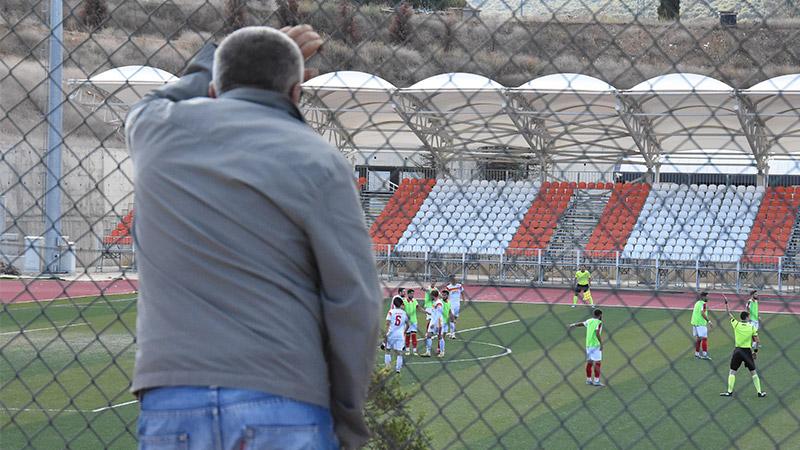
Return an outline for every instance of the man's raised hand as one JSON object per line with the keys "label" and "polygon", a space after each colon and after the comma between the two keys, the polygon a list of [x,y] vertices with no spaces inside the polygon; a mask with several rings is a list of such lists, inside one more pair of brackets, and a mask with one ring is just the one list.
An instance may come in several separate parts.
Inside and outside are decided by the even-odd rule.
{"label": "man's raised hand", "polygon": [[[300,49],[304,59],[307,60],[317,53],[324,42],[317,32],[309,25],[305,24],[301,25],[284,27],[280,31],[286,34],[297,44]],[[305,69],[304,74],[304,81],[314,77],[319,71],[315,69]]]}

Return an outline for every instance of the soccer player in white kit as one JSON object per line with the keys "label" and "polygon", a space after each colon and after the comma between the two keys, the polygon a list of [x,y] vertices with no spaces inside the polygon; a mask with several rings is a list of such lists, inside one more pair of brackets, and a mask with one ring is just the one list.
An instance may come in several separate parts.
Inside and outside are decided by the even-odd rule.
{"label": "soccer player in white kit", "polygon": [[386,319],[386,328],[387,326],[386,339],[384,344],[385,350],[385,364],[386,368],[390,368],[393,354],[396,355],[396,360],[395,371],[399,374],[403,364],[403,352],[405,348],[405,334],[409,325],[408,317],[404,309],[404,299],[398,295],[393,298],[392,304],[392,308],[388,313]]}
{"label": "soccer player in white kit", "polygon": [[455,340],[456,324],[460,311],[460,306],[464,289],[461,283],[457,283],[455,275],[450,275],[449,280],[449,284],[445,287],[449,294],[449,301],[451,305],[451,309],[452,317],[449,324],[449,332],[448,337]]}

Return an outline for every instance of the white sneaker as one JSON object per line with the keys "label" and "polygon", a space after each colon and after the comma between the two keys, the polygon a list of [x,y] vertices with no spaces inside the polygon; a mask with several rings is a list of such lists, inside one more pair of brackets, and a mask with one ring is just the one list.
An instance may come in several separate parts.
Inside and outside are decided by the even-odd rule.
{"label": "white sneaker", "polygon": [[605,385],[599,381],[596,381],[592,383],[593,386],[600,387],[604,387]]}
{"label": "white sneaker", "polygon": [[431,353],[429,351],[425,351],[427,352],[421,354],[420,356],[423,357],[431,357]]}
{"label": "white sneaker", "polygon": [[439,358],[444,358],[445,354],[444,352],[440,352],[437,356]]}
{"label": "white sneaker", "polygon": [[577,305],[573,304],[572,303],[571,308],[575,308],[576,306]]}
{"label": "white sneaker", "polygon": [[411,351],[410,350],[406,350],[405,352],[405,356],[409,356],[411,355]]}

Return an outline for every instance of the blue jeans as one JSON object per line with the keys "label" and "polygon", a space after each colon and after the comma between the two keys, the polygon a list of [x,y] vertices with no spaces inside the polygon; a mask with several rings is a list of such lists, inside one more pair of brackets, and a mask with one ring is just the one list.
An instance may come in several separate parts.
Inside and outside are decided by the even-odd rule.
{"label": "blue jeans", "polygon": [[332,416],[327,408],[257,391],[214,387],[201,387],[182,386],[158,388],[146,391],[141,400],[141,410],[138,423],[139,450],[197,450],[282,449],[335,450],[339,448],[333,429]]}

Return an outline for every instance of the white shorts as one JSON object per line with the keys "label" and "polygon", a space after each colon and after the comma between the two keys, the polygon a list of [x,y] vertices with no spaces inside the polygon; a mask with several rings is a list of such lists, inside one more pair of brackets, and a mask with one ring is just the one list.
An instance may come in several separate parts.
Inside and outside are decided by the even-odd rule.
{"label": "white shorts", "polygon": [[758,331],[760,327],[759,322],[760,321],[750,321],[750,322],[754,327],[756,330],[757,331]]}
{"label": "white shorts", "polygon": [[391,338],[387,340],[387,346],[386,350],[389,351],[387,350],[403,351],[405,346],[405,340],[402,338]]}
{"label": "white shorts", "polygon": [[596,347],[592,348],[587,348],[586,351],[586,357],[587,361],[601,361],[602,359],[602,352],[600,348],[599,347]]}
{"label": "white shorts", "polygon": [[425,308],[426,316],[426,320],[429,321],[430,321],[431,317],[432,317],[433,309],[432,307],[428,308]]}
{"label": "white shorts", "polygon": [[708,333],[707,326],[692,326],[693,330],[692,335],[695,337],[703,338],[707,338]]}
{"label": "white shorts", "polygon": [[445,321],[442,327],[442,332],[444,333],[448,333],[449,331],[449,323]]}
{"label": "white shorts", "polygon": [[432,323],[431,323],[428,328],[428,333],[432,335],[439,335],[442,331],[438,326]]}
{"label": "white shorts", "polygon": [[419,332],[418,331],[418,324],[416,323],[409,323],[409,326],[407,331],[406,334],[415,333]]}
{"label": "white shorts", "polygon": [[451,302],[451,312],[455,318],[458,318],[460,313],[460,301],[456,302]]}

